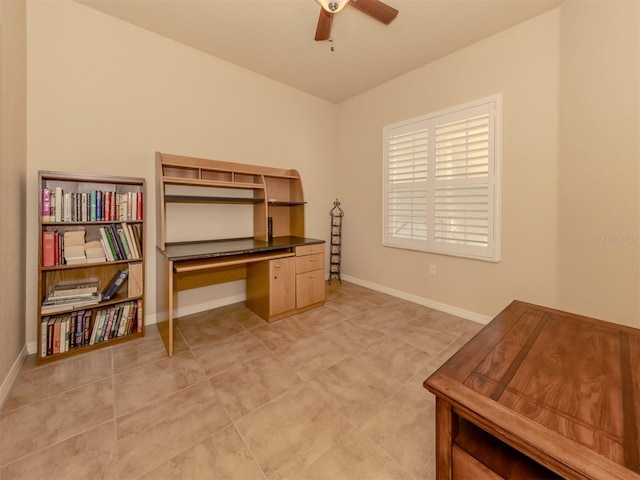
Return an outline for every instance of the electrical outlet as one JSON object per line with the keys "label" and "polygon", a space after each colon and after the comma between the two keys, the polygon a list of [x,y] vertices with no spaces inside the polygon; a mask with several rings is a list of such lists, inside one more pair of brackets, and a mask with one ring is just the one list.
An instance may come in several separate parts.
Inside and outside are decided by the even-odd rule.
{"label": "electrical outlet", "polygon": [[429,267],[429,273],[431,276],[435,276],[436,274],[436,266],[432,264],[430,264]]}

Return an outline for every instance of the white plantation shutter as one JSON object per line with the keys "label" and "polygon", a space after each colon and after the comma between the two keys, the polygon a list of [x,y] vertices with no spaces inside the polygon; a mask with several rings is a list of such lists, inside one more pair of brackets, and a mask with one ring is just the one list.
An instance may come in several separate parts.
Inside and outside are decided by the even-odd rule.
{"label": "white plantation shutter", "polygon": [[496,261],[500,259],[500,164],[499,129],[500,97],[496,96],[470,104],[384,127],[384,245]]}

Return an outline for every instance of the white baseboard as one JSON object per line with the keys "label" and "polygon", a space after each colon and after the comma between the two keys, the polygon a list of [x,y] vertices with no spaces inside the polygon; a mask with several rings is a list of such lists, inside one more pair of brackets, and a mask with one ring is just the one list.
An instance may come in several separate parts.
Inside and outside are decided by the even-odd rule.
{"label": "white baseboard", "polygon": [[[246,300],[246,294],[243,293],[222,298],[219,298],[208,301],[181,307],[175,310],[173,314],[175,318],[193,314],[236,303],[241,302]],[[167,320],[168,316],[166,312],[162,314],[154,314],[145,316],[145,325],[149,325],[158,323]]]}
{"label": "white baseboard", "polygon": [[[14,382],[18,375],[24,361],[28,355],[28,349],[27,345],[25,345],[14,362],[8,374],[0,387],[0,409],[5,401]],[[36,342],[33,342],[34,347]]]}
{"label": "white baseboard", "polygon": [[384,293],[431,308],[463,318],[478,323],[486,325],[491,321],[492,317],[466,310],[450,305],[438,302],[427,298],[414,295],[377,284],[354,277],[346,275],[342,275],[342,279],[350,282],[379,292]]}

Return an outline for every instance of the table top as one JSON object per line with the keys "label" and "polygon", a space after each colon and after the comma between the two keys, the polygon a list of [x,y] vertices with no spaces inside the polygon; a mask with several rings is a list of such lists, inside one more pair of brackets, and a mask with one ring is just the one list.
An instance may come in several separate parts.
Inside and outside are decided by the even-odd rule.
{"label": "table top", "polygon": [[258,240],[252,237],[232,239],[195,241],[183,242],[167,243],[163,254],[171,261],[182,261],[202,259],[232,256],[286,249],[290,249],[301,246],[325,243],[325,241],[311,238],[290,236],[284,236],[280,237],[275,237],[271,240],[267,241]]}
{"label": "table top", "polygon": [[640,330],[531,304],[514,301],[429,378],[424,383],[425,388],[450,403],[457,412],[538,460],[537,455],[558,461],[567,476],[599,478],[640,478]]}

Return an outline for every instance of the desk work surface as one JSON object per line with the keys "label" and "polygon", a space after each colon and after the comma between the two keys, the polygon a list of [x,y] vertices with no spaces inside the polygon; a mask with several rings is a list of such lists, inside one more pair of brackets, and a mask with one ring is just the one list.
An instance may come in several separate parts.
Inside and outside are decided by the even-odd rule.
{"label": "desk work surface", "polygon": [[276,250],[288,249],[307,245],[320,244],[324,243],[324,240],[303,237],[289,236],[284,236],[280,237],[275,237],[271,240],[267,241],[263,241],[250,237],[246,238],[181,242],[167,243],[166,248],[163,252],[167,259],[174,262],[181,261],[223,257],[273,251]]}
{"label": "desk work surface", "polygon": [[565,476],[579,478],[640,478],[640,330],[552,309],[515,301],[501,313],[424,382],[424,387],[452,406],[454,411]]}

